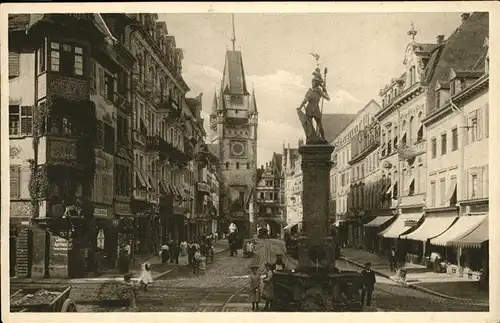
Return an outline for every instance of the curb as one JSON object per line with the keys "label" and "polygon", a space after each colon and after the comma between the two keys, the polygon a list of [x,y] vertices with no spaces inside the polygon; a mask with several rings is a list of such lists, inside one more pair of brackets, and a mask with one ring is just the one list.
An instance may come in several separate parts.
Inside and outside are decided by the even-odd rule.
{"label": "curb", "polygon": [[[378,270],[373,269],[371,270],[378,275],[389,279],[396,282],[402,286],[407,287],[411,289],[419,290],[419,291],[443,298],[447,299],[454,300],[469,302],[473,302],[482,305],[489,305],[489,303],[485,303],[481,301],[471,299],[455,297],[437,292],[418,285],[419,284],[413,284],[403,283],[398,281],[394,279],[390,276]],[[360,268],[364,268],[365,267],[361,264],[341,256],[340,259],[344,260]]]}

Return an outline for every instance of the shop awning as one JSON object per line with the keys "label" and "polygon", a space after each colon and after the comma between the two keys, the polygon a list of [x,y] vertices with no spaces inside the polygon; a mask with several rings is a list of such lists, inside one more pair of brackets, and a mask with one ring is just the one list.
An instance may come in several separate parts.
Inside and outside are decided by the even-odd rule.
{"label": "shop awning", "polygon": [[382,225],[387,222],[395,216],[379,216],[364,225],[366,227],[378,227]]}
{"label": "shop awning", "polygon": [[418,222],[422,217],[424,213],[406,213],[408,214],[403,214],[398,217],[391,226],[390,226],[385,230],[378,234],[386,238],[399,238],[399,236],[403,234],[409,230],[414,226],[415,222]]}
{"label": "shop awning", "polygon": [[161,193],[165,195],[169,195],[170,194],[168,186],[164,181],[165,180],[160,180],[160,185]]}
{"label": "shop awning", "polygon": [[395,184],[396,186],[397,181],[393,182],[395,183],[392,183],[385,193],[386,195],[388,194],[392,194],[392,192],[394,188]]}
{"label": "shop awning", "polygon": [[451,244],[449,243],[467,235],[477,228],[486,218],[486,215],[471,215],[469,216],[463,216],[459,217],[457,221],[446,231],[442,234],[433,239],[429,240],[431,244],[441,246],[447,246]]}
{"label": "shop awning", "polygon": [[142,187],[146,188],[147,186],[147,184],[146,179],[144,175],[140,169],[136,169],[136,180],[140,185],[140,187]]}
{"label": "shop awning", "polygon": [[288,224],[283,228],[286,230],[291,229],[291,228],[296,225],[301,221],[295,221],[293,222],[292,222]]}
{"label": "shop awning", "polygon": [[155,188],[154,182],[155,184],[155,182],[151,175],[149,175],[148,178],[148,188],[153,189]]}
{"label": "shop awning", "polygon": [[409,234],[403,235],[399,238],[408,239],[418,241],[427,241],[427,239],[431,239],[441,234],[447,230],[453,224],[457,217],[455,216],[448,216],[444,217],[427,217],[419,228]]}
{"label": "shop awning", "polygon": [[477,248],[481,247],[481,244],[489,239],[489,222],[487,217],[483,222],[471,232],[466,235],[455,240],[450,242],[450,244],[455,246],[464,248],[468,248],[472,247]]}
{"label": "shop awning", "polygon": [[446,196],[446,200],[447,205],[452,206],[451,204],[451,200],[453,196],[456,191],[457,187],[457,178],[455,177],[453,177],[450,184],[449,189]]}

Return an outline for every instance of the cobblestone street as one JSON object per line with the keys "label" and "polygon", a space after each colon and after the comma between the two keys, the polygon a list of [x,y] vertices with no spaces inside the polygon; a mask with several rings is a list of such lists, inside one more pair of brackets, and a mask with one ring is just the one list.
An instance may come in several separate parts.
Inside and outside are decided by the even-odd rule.
{"label": "cobblestone street", "polygon": [[[229,312],[251,311],[246,285],[248,281],[249,265],[256,260],[262,265],[266,261],[275,259],[275,254],[284,254],[284,242],[277,240],[260,240],[257,246],[258,257],[254,258],[243,258],[241,250],[237,257],[230,257],[228,253],[224,252],[218,255],[214,264],[208,265],[205,273],[197,276],[193,274],[190,267],[185,267],[155,282],[148,291],[139,291],[137,303],[137,311],[144,312],[179,312],[183,311],[210,312],[231,311]],[[377,275],[377,282],[372,306],[366,311],[427,312],[461,311],[468,312],[488,311],[488,306],[482,303],[475,303],[446,299],[402,286],[391,280]],[[124,309],[107,309],[94,306],[79,306],[79,311],[121,311]],[[341,270],[360,270],[344,261],[337,261],[337,267]],[[285,257],[289,268],[296,267],[296,260]]]}

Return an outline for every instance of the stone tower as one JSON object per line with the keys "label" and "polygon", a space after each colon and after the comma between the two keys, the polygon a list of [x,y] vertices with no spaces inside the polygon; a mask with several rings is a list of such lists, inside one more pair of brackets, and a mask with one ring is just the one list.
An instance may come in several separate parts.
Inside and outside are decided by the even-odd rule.
{"label": "stone tower", "polygon": [[241,51],[236,51],[233,46],[233,50],[226,51],[224,72],[220,89],[215,91],[210,121],[210,132],[211,142],[217,146],[221,165],[222,182],[229,193],[229,219],[237,225],[240,231],[248,233],[249,228],[249,207],[253,200],[256,183],[257,157],[257,136],[258,114],[254,90],[250,95],[247,89]]}

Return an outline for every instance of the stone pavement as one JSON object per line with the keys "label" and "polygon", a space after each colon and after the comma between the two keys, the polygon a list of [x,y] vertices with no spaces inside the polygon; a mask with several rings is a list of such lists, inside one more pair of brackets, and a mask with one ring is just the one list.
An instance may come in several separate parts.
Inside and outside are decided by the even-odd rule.
{"label": "stone pavement", "polygon": [[[406,278],[406,282],[400,282],[395,272],[391,272],[389,262],[387,257],[380,257],[364,250],[348,248],[342,249],[342,258],[350,263],[359,267],[364,267],[365,262],[371,262],[372,270],[379,275],[400,283],[408,287],[449,299],[486,302],[490,299],[488,291],[482,291],[478,288],[479,282],[470,280],[465,277],[460,277],[445,273],[435,273],[431,271],[410,273],[412,272],[408,272]],[[411,264],[405,264],[404,268],[417,267]]]}

